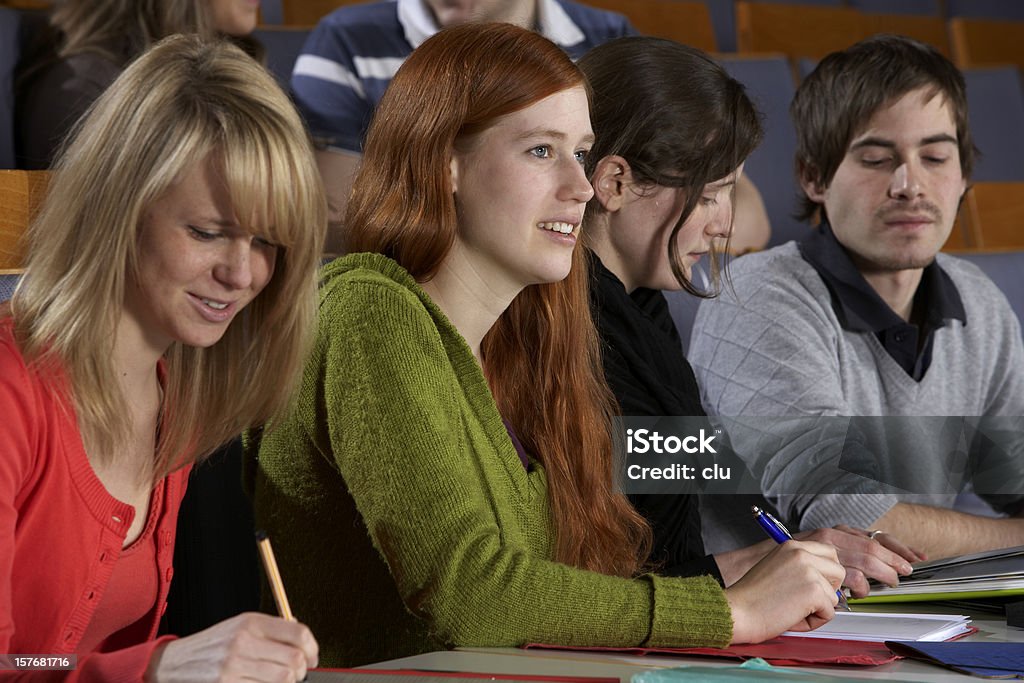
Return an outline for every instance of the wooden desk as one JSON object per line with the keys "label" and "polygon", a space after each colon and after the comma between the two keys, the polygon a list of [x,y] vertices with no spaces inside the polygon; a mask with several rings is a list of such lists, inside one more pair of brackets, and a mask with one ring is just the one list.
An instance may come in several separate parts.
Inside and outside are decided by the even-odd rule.
{"label": "wooden desk", "polygon": [[[619,654],[499,648],[467,648],[453,651],[434,652],[370,665],[365,668],[384,669],[411,669],[509,674],[594,676],[617,677],[624,683],[628,683],[633,674],[650,669],[686,666],[736,666],[739,661],[702,657],[638,657]],[[972,680],[968,677],[926,663],[910,660],[900,661],[876,667],[837,666],[833,667],[800,667],[798,670],[845,677],[892,681],[918,681],[930,683]],[[977,614],[971,616],[979,632],[968,637],[974,642],[995,641],[1024,643],[1024,629],[1007,627],[1005,620],[994,615]],[[873,607],[871,611],[908,611],[942,613],[962,613],[953,609],[920,604],[906,605]],[[309,677],[310,683],[328,683],[344,680],[342,675],[325,672],[312,672]]]}

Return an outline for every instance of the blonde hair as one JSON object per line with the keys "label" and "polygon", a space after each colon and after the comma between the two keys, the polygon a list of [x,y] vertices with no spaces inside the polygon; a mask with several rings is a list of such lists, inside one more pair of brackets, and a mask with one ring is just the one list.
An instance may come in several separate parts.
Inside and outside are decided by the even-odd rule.
{"label": "blonde hair", "polygon": [[55,167],[47,199],[29,233],[27,272],[11,304],[22,353],[41,364],[55,361],[65,370],[83,439],[100,454],[115,454],[130,434],[129,410],[110,358],[127,285],[137,272],[139,228],[146,211],[187,171],[208,160],[220,165],[236,215],[243,224],[279,246],[273,279],[248,307],[239,313],[219,342],[209,348],[191,348],[175,342],[166,353],[165,405],[154,467],[158,476],[209,452],[247,427],[264,422],[287,404],[303,366],[315,315],[316,272],[326,227],[326,203],[308,136],[291,102],[264,69],[233,45],[174,35],[156,45],[122,74],[80,122]]}

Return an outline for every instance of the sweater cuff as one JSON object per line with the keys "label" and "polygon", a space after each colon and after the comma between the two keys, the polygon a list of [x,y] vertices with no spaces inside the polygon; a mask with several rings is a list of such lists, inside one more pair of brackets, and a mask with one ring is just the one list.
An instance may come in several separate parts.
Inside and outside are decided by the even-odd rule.
{"label": "sweater cuff", "polygon": [[807,530],[821,528],[830,528],[838,524],[844,524],[854,527],[871,528],[876,521],[900,501],[899,495],[860,493],[858,494],[824,494],[816,496],[802,516],[799,526],[800,530]]}
{"label": "sweater cuff", "polygon": [[684,579],[647,575],[653,586],[654,604],[650,634],[644,645],[650,647],[691,647],[700,646],[725,647],[731,642],[733,625],[730,609],[723,590],[711,576],[692,577]]}

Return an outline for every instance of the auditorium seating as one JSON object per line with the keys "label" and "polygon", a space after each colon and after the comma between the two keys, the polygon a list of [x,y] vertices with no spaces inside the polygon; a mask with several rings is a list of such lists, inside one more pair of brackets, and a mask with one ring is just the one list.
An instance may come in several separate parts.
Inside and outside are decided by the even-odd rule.
{"label": "auditorium seating", "polygon": [[1024,181],[1024,88],[1019,70],[1012,66],[989,68],[973,68],[964,70],[967,92],[971,133],[979,152],[972,177],[975,181]]}
{"label": "auditorium seating", "polygon": [[1016,21],[989,19],[978,19],[958,17],[950,20],[950,33],[954,51],[954,60],[961,69],[966,68],[1012,64],[1024,70],[1024,21]]}
{"label": "auditorium seating", "polygon": [[757,56],[749,55],[721,55],[721,62],[729,74],[743,83],[755,105],[762,114],[765,133],[763,141],[747,160],[744,172],[760,190],[772,227],[772,235],[769,246],[780,244],[803,234],[807,228],[794,218],[798,188],[795,178],[793,162],[796,146],[796,134],[788,114],[789,105],[795,92],[795,85],[788,60],[783,54]]}
{"label": "auditorium seating", "polygon": [[49,178],[49,171],[0,170],[0,269],[19,268],[23,266],[26,245],[24,241],[24,236],[31,221],[39,207],[45,194]]}
{"label": "auditorium seating", "polygon": [[281,26],[268,26],[264,25],[257,28],[252,34],[263,46],[266,52],[267,67],[275,76],[280,84],[287,90],[293,68],[312,27]]}

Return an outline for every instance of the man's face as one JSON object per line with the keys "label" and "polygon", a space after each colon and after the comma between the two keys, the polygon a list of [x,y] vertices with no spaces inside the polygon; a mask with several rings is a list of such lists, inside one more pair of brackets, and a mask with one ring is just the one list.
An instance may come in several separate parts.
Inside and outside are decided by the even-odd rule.
{"label": "man's face", "polygon": [[829,186],[825,189],[805,179],[802,185],[809,198],[824,205],[836,238],[849,252],[862,273],[885,272],[921,268],[930,264],[950,233],[966,183],[961,170],[956,129],[951,110],[940,94],[928,99],[927,89],[917,89],[877,110],[864,128],[855,134]]}
{"label": "man's face", "polygon": [[423,0],[432,12],[439,26],[444,28],[473,21],[513,21],[523,7],[530,7],[535,0]]}

